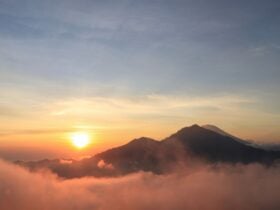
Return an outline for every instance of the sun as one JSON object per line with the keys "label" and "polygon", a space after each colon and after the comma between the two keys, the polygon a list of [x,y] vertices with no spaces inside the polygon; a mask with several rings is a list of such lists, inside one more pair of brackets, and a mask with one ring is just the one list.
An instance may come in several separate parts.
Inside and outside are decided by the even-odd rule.
{"label": "sun", "polygon": [[82,132],[76,132],[78,133],[74,133],[71,135],[71,139],[72,143],[76,148],[81,149],[89,145],[90,141],[90,137],[89,137],[88,133]]}

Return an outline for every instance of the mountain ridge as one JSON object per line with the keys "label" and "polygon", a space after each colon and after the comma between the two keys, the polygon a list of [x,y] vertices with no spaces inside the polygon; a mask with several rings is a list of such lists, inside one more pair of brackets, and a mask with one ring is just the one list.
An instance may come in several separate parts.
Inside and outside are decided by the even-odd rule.
{"label": "mountain ridge", "polygon": [[198,159],[208,163],[226,162],[234,164],[239,163],[247,164],[257,162],[263,164],[270,165],[280,158],[280,152],[262,149],[253,147],[245,142],[236,140],[236,139],[202,127],[196,124],[191,126],[182,128],[170,136],[159,141],[148,137],[142,137],[134,139],[126,144],[105,151],[79,161],[74,160],[69,164],[64,164],[57,160],[25,162],[18,162],[16,163],[32,170],[37,170],[41,168],[47,168],[61,177],[68,178],[87,176],[94,176],[98,177],[111,176],[118,176],[141,171],[146,171],[160,174],[168,172],[170,168],[174,167],[179,163],[187,164],[194,159]]}

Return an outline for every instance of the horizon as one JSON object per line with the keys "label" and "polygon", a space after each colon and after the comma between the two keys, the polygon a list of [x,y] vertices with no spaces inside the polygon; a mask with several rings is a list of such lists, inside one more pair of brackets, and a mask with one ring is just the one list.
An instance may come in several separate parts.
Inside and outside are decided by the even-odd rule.
{"label": "horizon", "polygon": [[[120,141],[115,144],[103,147],[101,147],[97,150],[92,147],[95,147],[93,137],[88,133],[90,137],[90,143],[85,148],[81,148],[81,150],[77,149],[69,139],[72,139],[67,134],[67,143],[72,146],[72,151],[65,153],[61,153],[61,151],[53,151],[50,149],[45,150],[39,147],[33,146],[25,148],[21,147],[9,147],[2,146],[0,149],[1,158],[5,160],[16,161],[27,161],[47,159],[74,159],[79,160],[85,158],[91,157],[98,153],[108,150],[108,149],[118,147],[126,144],[136,139],[149,138],[157,141],[161,141],[166,138],[184,128],[188,128],[192,127],[196,125],[200,127],[204,128],[204,126],[213,126],[227,133],[227,132],[220,128],[215,125],[210,124],[200,125],[196,124],[192,124],[187,126],[181,127],[171,131],[172,132],[162,137],[156,138],[150,136],[144,135],[135,136],[128,139],[124,139]],[[258,143],[251,140],[247,139],[242,139],[252,143]],[[266,142],[258,142],[260,145]],[[233,133],[229,135],[235,136]],[[73,131],[72,134],[76,134]],[[212,130],[210,129],[206,128],[208,130]],[[39,151],[36,150],[39,149]]]}
{"label": "horizon", "polygon": [[[107,147],[101,147],[97,150],[92,150],[93,147],[95,147],[94,143],[90,134],[86,132],[86,135],[89,135],[89,143],[85,143],[85,149],[83,145],[81,148],[76,146],[72,141],[68,139],[70,145],[72,145],[72,151],[68,153],[54,152],[49,149],[43,150],[38,147],[32,147],[25,149],[21,147],[16,147],[11,150],[11,147],[4,147],[0,148],[0,152],[2,160],[13,161],[37,161],[46,159],[47,160],[57,159],[62,160],[72,159],[75,160],[80,160],[90,158],[95,156],[95,155],[114,148],[118,148],[123,146],[135,140],[144,138],[144,139],[148,138],[160,142],[164,140],[174,134],[183,129],[190,128],[197,126],[223,136],[228,136],[234,140],[240,141],[239,140],[243,141],[243,145],[245,143],[254,147],[256,146],[261,148],[265,148],[265,146],[271,146],[270,149],[274,148],[279,151],[278,146],[280,146],[277,142],[258,142],[251,139],[243,139],[236,135],[232,133],[230,133],[215,125],[211,124],[200,125],[195,123],[190,125],[178,128],[170,133],[160,138],[155,138],[148,136],[142,135],[121,141],[114,145],[110,145]],[[74,132],[73,135],[77,134]]]}

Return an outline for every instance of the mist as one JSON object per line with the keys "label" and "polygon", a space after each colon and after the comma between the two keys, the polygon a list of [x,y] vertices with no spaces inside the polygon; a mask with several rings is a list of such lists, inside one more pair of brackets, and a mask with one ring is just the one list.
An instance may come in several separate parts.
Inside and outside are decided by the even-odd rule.
{"label": "mist", "polygon": [[251,210],[266,209],[275,210],[280,208],[279,193],[280,195],[279,167],[272,167],[268,168],[258,164],[244,165],[218,165],[215,167],[211,167],[204,165],[199,165],[187,171],[185,168],[180,168],[174,173],[166,175],[157,175],[150,173],[141,172],[117,178],[99,178],[85,177],[77,179],[62,179],[48,171],[30,172],[18,166],[0,160],[0,210],[58,210],[65,209],[70,210],[74,209],[89,210],[151,210],[160,209],[167,210],[174,209],[179,210],[183,209],[200,210],[242,209]]}

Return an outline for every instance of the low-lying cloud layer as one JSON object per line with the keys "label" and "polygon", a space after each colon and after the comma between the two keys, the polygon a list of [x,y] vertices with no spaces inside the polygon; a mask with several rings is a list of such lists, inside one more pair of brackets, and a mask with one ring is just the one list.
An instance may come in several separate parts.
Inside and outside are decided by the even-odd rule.
{"label": "low-lying cloud layer", "polygon": [[101,179],[87,177],[78,179],[64,180],[60,180],[49,172],[33,173],[14,165],[0,161],[0,210],[7,210],[96,210],[154,210],[158,209],[165,210],[169,210],[174,209],[179,210],[183,209],[200,210],[231,210],[235,209],[250,210],[264,210],[262,209],[276,210],[280,209],[280,203],[279,199],[280,189],[280,169],[275,167],[271,168],[266,168],[258,164],[248,165],[230,166],[226,165],[215,167],[199,166],[192,170],[193,171],[181,169],[176,173],[165,175],[156,175],[149,173],[139,173],[119,178]]}

